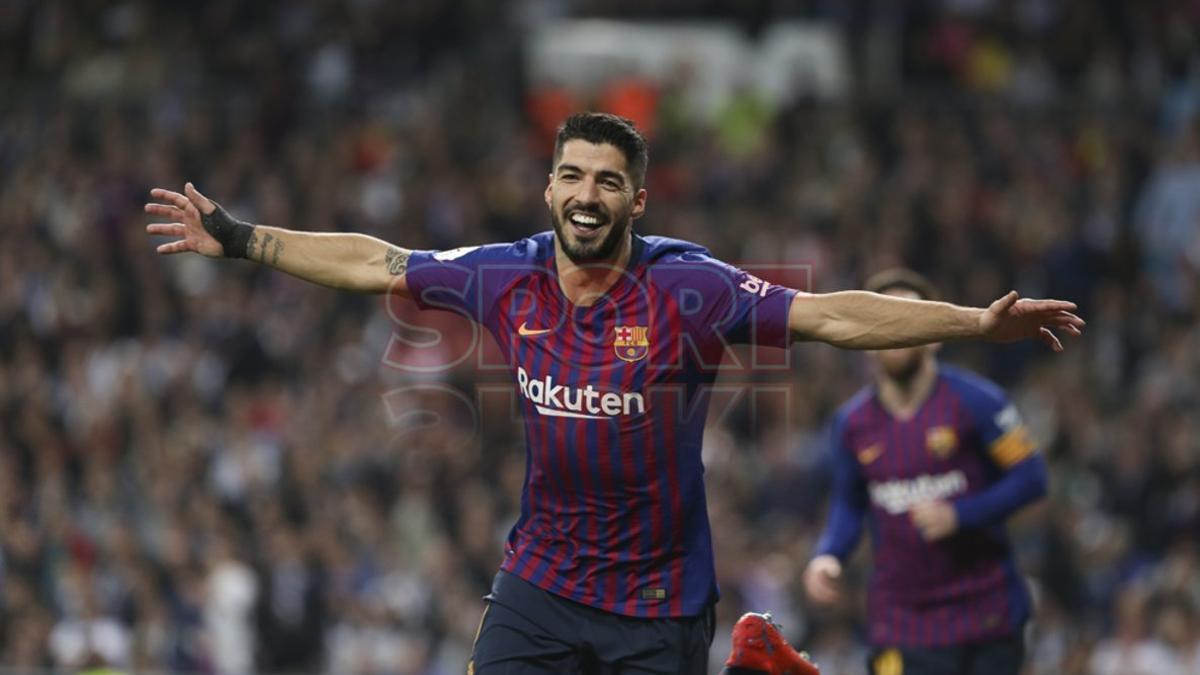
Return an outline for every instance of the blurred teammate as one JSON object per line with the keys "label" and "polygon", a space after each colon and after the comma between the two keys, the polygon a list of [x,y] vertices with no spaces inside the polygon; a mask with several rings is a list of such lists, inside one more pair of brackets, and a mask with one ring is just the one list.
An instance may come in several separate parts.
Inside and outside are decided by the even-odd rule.
{"label": "blurred teammate", "polygon": [[[835,479],[829,523],[803,579],[807,592],[819,604],[838,600],[842,565],[858,543],[864,519],[871,523],[874,559],[868,602],[869,640],[873,649],[870,666],[873,675],[1017,675],[1023,662],[1022,628],[1030,614],[1030,597],[1015,566],[1004,529],[1007,517],[1046,493],[1046,470],[1013,405],[996,385],[980,377],[936,362],[937,344],[873,352],[877,381],[847,402],[834,417],[831,440]],[[926,279],[908,270],[889,270],[869,279],[865,288],[895,297],[930,299],[936,296]]]}
{"label": "blurred teammate", "polygon": [[157,251],[245,258],[330,287],[411,297],[420,307],[452,310],[479,322],[495,336],[515,378],[525,420],[527,467],[519,518],[507,538],[503,563],[488,597],[469,669],[473,673],[705,672],[717,592],[699,452],[709,391],[728,343],[786,346],[790,340],[819,340],[849,348],[873,349],[961,338],[1008,340],[1037,337],[1061,350],[1051,328],[1077,335],[1082,324],[1066,302],[1020,300],[1010,293],[985,311],[858,292],[809,295],[768,283],[712,258],[704,248],[684,241],[635,235],[631,223],[645,212],[647,151],[644,139],[627,120],[602,113],[569,117],[560,128],[545,197],[554,229],[520,241],[442,251],[413,251],[359,234],[297,232],[238,221],[188,183],[183,194],[157,188],[145,210],[173,222],[148,226],[149,233],[174,236]]}

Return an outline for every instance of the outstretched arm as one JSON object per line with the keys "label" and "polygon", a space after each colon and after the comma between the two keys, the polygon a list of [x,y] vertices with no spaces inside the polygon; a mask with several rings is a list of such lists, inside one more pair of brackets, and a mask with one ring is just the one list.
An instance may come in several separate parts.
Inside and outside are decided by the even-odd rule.
{"label": "outstretched arm", "polygon": [[1057,352],[1064,347],[1052,331],[1060,330],[1069,335],[1080,336],[1084,321],[1072,313],[1076,305],[1067,301],[1019,299],[1014,290],[994,302],[987,309],[956,306],[948,303],[909,299],[863,291],[846,291],[824,294],[797,294],[790,307],[789,326],[793,340],[815,340],[850,349],[886,349],[963,339],[980,339],[997,342],[1007,342],[1037,337]]}
{"label": "outstretched arm", "polygon": [[363,234],[301,232],[237,221],[215,202],[204,197],[189,181],[183,194],[159,188],[151,190],[152,203],[145,204],[145,212],[174,222],[149,224],[146,229],[148,233],[178,238],[157,247],[157,253],[166,255],[191,251],[210,257],[244,258],[285,272],[302,279],[329,287],[367,293],[389,292],[404,295],[408,293],[405,277],[410,251]]}

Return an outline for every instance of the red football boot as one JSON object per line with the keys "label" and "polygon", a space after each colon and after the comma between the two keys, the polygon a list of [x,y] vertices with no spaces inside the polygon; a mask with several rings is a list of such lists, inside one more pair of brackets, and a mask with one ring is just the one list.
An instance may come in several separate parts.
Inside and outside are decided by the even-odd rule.
{"label": "red football boot", "polygon": [[787,643],[769,614],[747,613],[740,618],[733,629],[731,654],[725,665],[724,675],[820,675],[817,666],[810,661],[805,653],[799,653]]}

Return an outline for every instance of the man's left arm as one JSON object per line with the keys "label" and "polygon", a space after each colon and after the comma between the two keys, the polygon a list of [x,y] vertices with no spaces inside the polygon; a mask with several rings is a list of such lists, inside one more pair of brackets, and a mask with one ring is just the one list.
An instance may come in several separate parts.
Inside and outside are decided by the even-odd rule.
{"label": "man's left arm", "polygon": [[958,529],[971,529],[997,525],[1005,521],[1018,510],[1044,496],[1047,492],[1048,480],[1045,462],[1040,454],[1035,454],[1004,471],[1000,479],[981,492],[961,497],[953,501]]}
{"label": "man's left arm", "polygon": [[1008,342],[1032,338],[1039,338],[1057,352],[1064,349],[1054,330],[1075,336],[1080,335],[1085,322],[1074,314],[1075,304],[1068,301],[1020,299],[1014,290],[994,302],[986,309],[963,307],[943,302],[909,299],[863,291],[844,291],[824,294],[797,293],[789,308],[788,325],[792,340],[825,342],[841,348],[866,350],[898,348],[951,340],[980,339],[996,342]]}
{"label": "man's left arm", "polygon": [[1048,476],[1045,462],[1016,409],[999,387],[980,377],[956,378],[950,383],[958,392],[963,403],[975,420],[978,436],[985,456],[981,458],[1000,471],[999,476],[982,490],[949,500],[938,500],[919,504],[912,509],[910,516],[924,538],[931,541],[946,537],[959,530],[991,527],[1002,523],[1023,507],[1045,496],[1048,486]]}
{"label": "man's left arm", "polygon": [[988,527],[1001,524],[1023,507],[1045,496],[1048,484],[1048,477],[1045,463],[1041,455],[1033,455],[1004,471],[1002,476],[984,490],[949,501],[938,500],[915,505],[910,513],[911,520],[927,541],[935,541],[951,535],[958,531]]}

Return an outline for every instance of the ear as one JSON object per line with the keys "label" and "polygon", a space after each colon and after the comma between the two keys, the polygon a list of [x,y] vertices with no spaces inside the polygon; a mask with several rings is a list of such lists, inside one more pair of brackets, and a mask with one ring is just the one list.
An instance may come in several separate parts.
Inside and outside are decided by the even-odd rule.
{"label": "ear", "polygon": [[548,174],[548,182],[544,192],[544,200],[548,207],[552,209],[553,208],[552,197],[553,173]]}
{"label": "ear", "polygon": [[648,194],[645,188],[640,188],[635,194],[631,216],[634,219],[641,217],[645,211]]}

